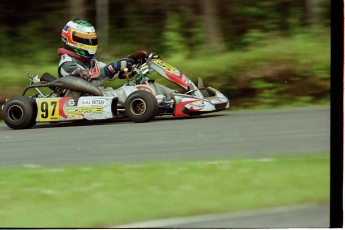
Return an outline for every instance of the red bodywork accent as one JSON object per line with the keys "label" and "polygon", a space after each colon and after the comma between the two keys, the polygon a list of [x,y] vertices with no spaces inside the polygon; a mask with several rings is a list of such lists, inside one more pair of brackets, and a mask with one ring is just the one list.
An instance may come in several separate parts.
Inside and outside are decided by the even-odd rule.
{"label": "red bodywork accent", "polygon": [[181,110],[183,109],[185,105],[192,103],[196,101],[199,101],[197,100],[194,100],[190,101],[182,102],[178,104],[176,104],[175,109],[174,116],[187,116],[189,115],[185,113]]}
{"label": "red bodywork accent", "polygon": [[153,96],[154,94],[152,90],[149,86],[139,85],[135,87],[139,89],[139,90],[143,90],[148,92],[152,94]]}
{"label": "red bodywork accent", "polygon": [[72,98],[70,97],[64,97],[60,99],[59,102],[59,112],[60,116],[64,117],[63,118],[67,119],[67,116],[64,111],[64,106],[66,102],[70,99]]}
{"label": "red bodywork accent", "polygon": [[187,89],[188,87],[188,82],[183,81],[183,75],[181,72],[179,76],[173,74],[168,71],[164,70],[165,73],[170,80],[175,83]]}

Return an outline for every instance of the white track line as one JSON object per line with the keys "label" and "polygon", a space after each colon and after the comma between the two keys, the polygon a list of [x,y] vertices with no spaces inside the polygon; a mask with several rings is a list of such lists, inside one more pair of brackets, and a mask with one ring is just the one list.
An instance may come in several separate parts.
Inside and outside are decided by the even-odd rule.
{"label": "white track line", "polygon": [[232,213],[215,214],[186,217],[175,218],[147,221],[129,224],[110,227],[113,228],[162,228],[172,226],[176,226],[186,224],[190,224],[202,222],[214,221],[227,219],[227,220],[231,219],[247,217],[249,218],[253,216],[257,217],[262,215],[273,214],[283,212],[313,208],[318,206],[321,204],[305,204],[307,205],[284,206],[283,207],[271,208],[256,210],[247,211]]}

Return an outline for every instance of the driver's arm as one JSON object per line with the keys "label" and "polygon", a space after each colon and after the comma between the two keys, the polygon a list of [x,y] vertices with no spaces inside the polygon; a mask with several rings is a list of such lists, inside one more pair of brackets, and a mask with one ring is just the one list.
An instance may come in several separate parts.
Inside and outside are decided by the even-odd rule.
{"label": "driver's arm", "polygon": [[64,63],[60,66],[58,71],[59,77],[70,76],[80,77],[84,79],[87,79],[89,75],[88,73],[88,69],[87,69],[82,66],[70,61]]}
{"label": "driver's arm", "polygon": [[111,63],[105,66],[104,69],[103,68],[105,74],[112,80],[114,80],[118,78],[123,79],[125,79],[124,71],[127,67],[129,75],[131,72],[132,66],[135,62],[134,63],[134,59],[130,58],[124,58],[117,61]]}

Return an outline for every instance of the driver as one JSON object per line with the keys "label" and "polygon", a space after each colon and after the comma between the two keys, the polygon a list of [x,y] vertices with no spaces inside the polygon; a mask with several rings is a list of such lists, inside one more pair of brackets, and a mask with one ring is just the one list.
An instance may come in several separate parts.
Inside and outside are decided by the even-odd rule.
{"label": "driver", "polygon": [[147,56],[146,51],[141,51],[134,53],[134,54],[111,63],[107,64],[96,60],[95,54],[96,54],[98,42],[97,39],[97,35],[94,27],[87,21],[79,19],[76,19],[67,23],[62,30],[61,37],[65,48],[59,48],[58,53],[61,57],[58,68],[58,73],[59,77],[70,76],[74,76],[82,78],[90,82],[96,86],[102,86],[106,80],[125,79],[126,77],[124,70],[127,68],[129,77],[132,77],[131,70],[132,65],[144,61]]}

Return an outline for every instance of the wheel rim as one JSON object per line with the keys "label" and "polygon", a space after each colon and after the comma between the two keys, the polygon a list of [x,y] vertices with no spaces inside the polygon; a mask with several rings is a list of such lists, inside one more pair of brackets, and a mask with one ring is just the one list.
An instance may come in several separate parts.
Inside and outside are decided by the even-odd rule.
{"label": "wheel rim", "polygon": [[8,117],[12,122],[16,122],[20,121],[23,117],[24,113],[22,108],[21,107],[16,105],[12,105],[8,110]]}
{"label": "wheel rim", "polygon": [[131,102],[130,109],[132,113],[136,115],[140,115],[144,114],[147,108],[145,101],[142,99],[138,98],[136,99],[135,99]]}

